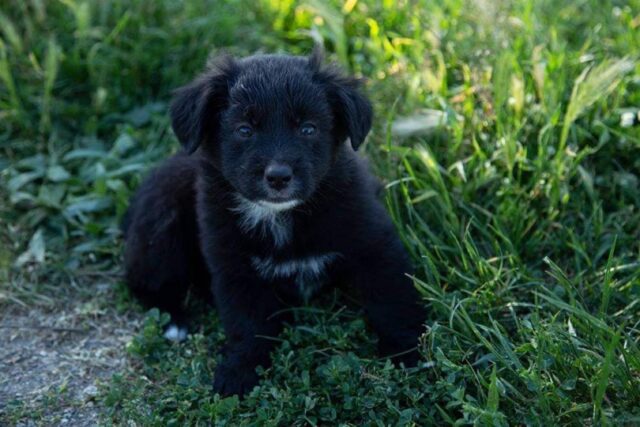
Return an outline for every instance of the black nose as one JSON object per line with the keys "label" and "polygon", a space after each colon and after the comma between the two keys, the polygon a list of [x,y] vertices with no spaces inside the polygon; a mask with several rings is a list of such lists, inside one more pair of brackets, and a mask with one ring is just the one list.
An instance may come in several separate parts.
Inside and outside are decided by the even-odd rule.
{"label": "black nose", "polygon": [[287,187],[292,178],[293,173],[291,167],[283,164],[277,163],[273,163],[266,167],[264,174],[264,177],[270,187],[276,190],[281,190]]}

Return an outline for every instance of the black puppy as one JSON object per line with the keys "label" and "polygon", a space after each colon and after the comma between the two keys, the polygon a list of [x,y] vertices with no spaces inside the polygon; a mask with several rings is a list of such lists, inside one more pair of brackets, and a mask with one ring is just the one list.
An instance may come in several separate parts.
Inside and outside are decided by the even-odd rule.
{"label": "black puppy", "polygon": [[[405,251],[384,208],[376,195],[380,185],[354,151],[364,140],[371,127],[372,111],[369,101],[358,91],[359,82],[333,67],[322,66],[319,53],[306,58],[277,55],[259,55],[241,59],[220,56],[198,79],[177,91],[171,107],[172,127],[184,149],[151,173],[133,199],[125,221],[125,257],[127,281],[133,292],[149,305],[168,311],[179,326],[184,322],[182,303],[190,285],[210,290],[225,329],[227,344],[222,363],[215,370],[214,390],[224,395],[247,393],[257,382],[256,365],[267,366],[274,341],[265,337],[276,336],[290,316],[283,308],[311,297],[321,286],[344,282],[356,287],[378,338],[381,355],[401,354],[396,360],[415,365],[418,355],[415,349],[426,316],[410,277],[412,270]],[[169,338],[182,339],[187,331],[174,325],[165,332]]]}

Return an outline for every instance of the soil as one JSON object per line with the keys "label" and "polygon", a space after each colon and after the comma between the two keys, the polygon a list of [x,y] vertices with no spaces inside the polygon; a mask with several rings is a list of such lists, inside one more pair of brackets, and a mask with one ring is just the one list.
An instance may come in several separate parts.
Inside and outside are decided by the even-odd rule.
{"label": "soil", "polygon": [[94,300],[76,305],[70,304],[53,308],[23,307],[18,305],[0,306],[0,425],[17,425],[22,426],[45,425],[93,426],[98,424],[101,411],[100,405],[96,398],[101,381],[106,381],[116,372],[122,371],[127,361],[125,347],[139,327],[139,316],[132,313],[116,313],[114,309],[102,309]]}

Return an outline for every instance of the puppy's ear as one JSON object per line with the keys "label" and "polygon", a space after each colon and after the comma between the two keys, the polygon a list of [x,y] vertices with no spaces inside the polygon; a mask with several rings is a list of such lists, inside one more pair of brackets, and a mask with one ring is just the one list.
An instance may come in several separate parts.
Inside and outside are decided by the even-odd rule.
{"label": "puppy's ear", "polygon": [[372,107],[368,99],[360,92],[361,80],[347,76],[341,72],[339,68],[334,65],[322,68],[322,50],[316,47],[308,59],[309,67],[314,71],[314,79],[325,87],[328,99],[333,110],[336,134],[340,141],[344,141],[348,136],[355,151],[364,141],[372,126]]}
{"label": "puppy's ear", "polygon": [[223,55],[211,62],[204,73],[191,83],[176,90],[170,108],[172,127],[176,136],[186,151],[190,154],[194,152],[205,139],[215,135],[219,127],[219,114],[228,106],[228,94],[231,81],[236,73],[237,65],[230,56]]}

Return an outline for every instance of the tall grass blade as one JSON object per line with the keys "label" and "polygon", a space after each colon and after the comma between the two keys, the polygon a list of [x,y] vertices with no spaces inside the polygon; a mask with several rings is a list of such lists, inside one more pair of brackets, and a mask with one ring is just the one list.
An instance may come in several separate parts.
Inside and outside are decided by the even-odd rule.
{"label": "tall grass blade", "polygon": [[11,69],[11,65],[7,53],[6,47],[2,40],[0,40],[0,80],[6,88],[9,96],[9,102],[12,109],[16,115],[21,115],[23,110],[21,102],[17,92]]}
{"label": "tall grass blade", "polygon": [[61,58],[61,49],[53,38],[50,37],[44,63],[44,83],[42,99],[41,124],[41,130],[46,131],[50,129],[51,125],[51,107],[53,87],[58,73],[59,65]]}
{"label": "tall grass blade", "polygon": [[0,13],[0,30],[5,39],[10,45],[13,49],[16,54],[22,53],[23,49],[23,44],[22,39],[11,20],[7,18],[4,14]]}
{"label": "tall grass blade", "polygon": [[591,106],[599,100],[610,94],[619,84],[624,76],[634,68],[634,62],[628,58],[621,58],[623,59],[605,61],[598,65],[592,68],[586,68],[579,76],[574,83],[570,100],[566,110],[562,130],[557,156],[563,156],[567,141],[570,128],[573,123]]}
{"label": "tall grass blade", "polygon": [[606,417],[602,409],[602,405],[605,395],[605,393],[609,385],[609,380],[613,365],[613,360],[618,343],[621,337],[621,332],[617,331],[613,336],[610,342],[606,345],[605,352],[605,356],[596,385],[596,390],[594,399],[593,418],[594,423],[601,423],[603,426],[608,424]]}

